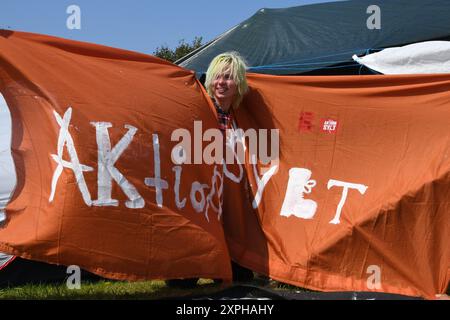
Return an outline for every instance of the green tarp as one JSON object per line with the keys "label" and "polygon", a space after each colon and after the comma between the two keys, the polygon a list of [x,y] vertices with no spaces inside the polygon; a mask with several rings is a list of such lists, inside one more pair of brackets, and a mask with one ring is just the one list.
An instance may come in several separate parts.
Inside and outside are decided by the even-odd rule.
{"label": "green tarp", "polygon": [[[176,62],[183,67],[194,70],[199,74],[204,73],[213,57],[222,52],[236,50],[247,60],[251,72],[274,74],[297,74],[320,70],[322,74],[337,73],[335,69],[344,68],[351,74],[360,69],[352,59],[352,55],[373,52],[384,48],[429,40],[450,40],[450,0],[356,0],[325,3],[280,9],[261,9],[251,17],[197,50]],[[380,29],[369,29],[368,24],[372,26],[379,25]],[[371,5],[377,5],[379,9],[372,10]]]}

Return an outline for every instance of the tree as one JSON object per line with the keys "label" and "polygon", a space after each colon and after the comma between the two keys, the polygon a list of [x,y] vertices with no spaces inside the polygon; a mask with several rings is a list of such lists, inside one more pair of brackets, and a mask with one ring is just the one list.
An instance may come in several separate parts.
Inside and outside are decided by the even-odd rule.
{"label": "tree", "polygon": [[155,56],[169,61],[174,62],[179,59],[191,52],[202,46],[202,37],[195,37],[191,44],[186,43],[184,39],[180,40],[178,46],[173,50],[166,46],[157,47],[153,54]]}

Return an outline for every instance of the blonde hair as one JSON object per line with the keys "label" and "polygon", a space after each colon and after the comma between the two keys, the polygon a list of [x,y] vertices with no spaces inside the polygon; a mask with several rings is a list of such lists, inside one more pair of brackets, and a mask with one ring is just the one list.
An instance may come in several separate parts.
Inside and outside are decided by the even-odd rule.
{"label": "blonde hair", "polygon": [[232,103],[233,109],[237,109],[239,106],[245,94],[248,90],[248,86],[246,78],[246,64],[243,58],[237,52],[231,51],[233,52],[227,52],[217,55],[211,62],[206,73],[205,87],[208,93],[211,97],[214,97],[214,92],[213,81],[225,72],[229,72],[231,77],[235,81],[237,88],[237,93]]}

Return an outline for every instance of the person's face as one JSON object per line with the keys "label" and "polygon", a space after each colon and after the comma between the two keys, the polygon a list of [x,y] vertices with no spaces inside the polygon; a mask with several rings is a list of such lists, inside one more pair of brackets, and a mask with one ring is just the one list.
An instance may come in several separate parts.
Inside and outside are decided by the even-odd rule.
{"label": "person's face", "polygon": [[237,87],[236,83],[231,76],[230,71],[224,71],[223,73],[219,74],[217,78],[213,81],[214,95],[217,100],[222,101],[226,101],[231,103],[235,96],[237,92]]}

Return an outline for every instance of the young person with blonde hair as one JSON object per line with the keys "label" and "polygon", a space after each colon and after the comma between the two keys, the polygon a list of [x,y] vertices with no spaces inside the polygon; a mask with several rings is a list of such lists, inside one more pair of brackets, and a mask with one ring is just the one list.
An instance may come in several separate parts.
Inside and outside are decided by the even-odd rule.
{"label": "young person with blonde hair", "polygon": [[232,109],[236,110],[239,106],[248,88],[246,77],[246,65],[242,57],[236,52],[225,52],[217,56],[211,61],[206,74],[205,86],[208,93],[212,99],[218,113],[219,121],[219,128],[223,131],[231,127],[232,122],[231,111]]}
{"label": "young person with blonde hair", "polygon": [[[232,128],[232,124],[233,120],[231,111],[238,108],[248,88],[246,77],[246,64],[243,58],[236,52],[226,52],[216,56],[211,62],[206,73],[205,87],[215,106],[218,116],[218,122],[219,128],[225,135],[225,130]],[[232,261],[233,280],[242,282],[252,280],[254,275],[252,271],[239,265]],[[196,284],[199,278],[193,278],[189,279],[178,279],[166,280],[166,284],[170,287],[193,288]]]}
{"label": "young person with blonde hair", "polygon": [[[236,52],[226,52],[216,56],[211,62],[206,73],[205,87],[215,106],[217,112],[219,129],[225,134],[226,129],[232,128],[233,119],[232,114],[232,110],[238,109],[243,98],[248,90],[248,86],[246,76],[246,71],[247,67],[243,58]],[[233,281],[248,281],[252,280],[254,276],[252,271],[239,265],[232,261]]]}

